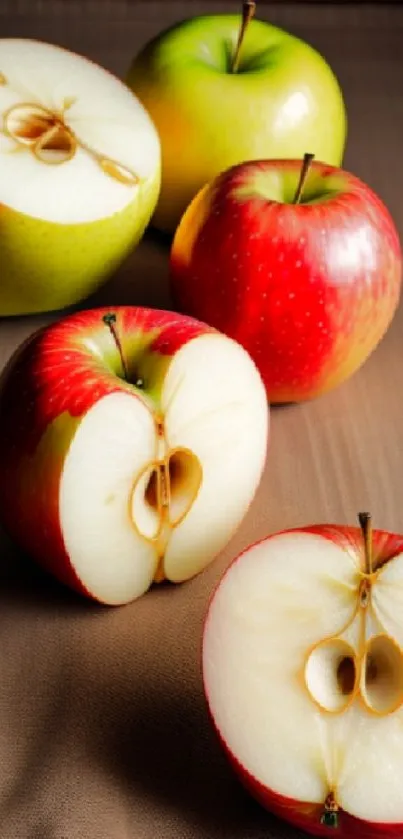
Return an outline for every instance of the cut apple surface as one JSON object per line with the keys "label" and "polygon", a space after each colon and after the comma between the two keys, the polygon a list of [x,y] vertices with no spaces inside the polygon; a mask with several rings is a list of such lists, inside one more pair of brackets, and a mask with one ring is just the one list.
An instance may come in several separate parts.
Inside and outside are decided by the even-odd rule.
{"label": "cut apple surface", "polygon": [[0,316],[61,308],[87,296],[104,280],[138,242],[150,218],[157,200],[160,186],[160,142],[154,124],[143,106],[122,81],[88,59],[58,46],[24,38],[0,38],[0,201],[2,208],[2,226],[0,234]]}
{"label": "cut apple surface", "polygon": [[[0,139],[0,185],[2,202],[15,210],[35,218],[67,224],[96,220],[123,210],[133,199],[134,191],[141,181],[153,177],[159,158],[159,142],[156,133],[151,130],[151,120],[143,106],[122,82],[88,59],[52,45],[30,39],[0,39],[0,107],[3,123]],[[77,201],[77,185],[81,195]]]}
{"label": "cut apple surface", "polygon": [[10,363],[0,391],[0,515],[14,539],[65,582],[103,602],[114,604],[130,601],[144,593],[155,580],[184,581],[202,570],[225,545],[245,514],[258,485],[265,460],[269,425],[269,413],[264,388],[257,370],[247,353],[235,342],[192,319],[165,312],[119,307],[112,312],[101,309],[73,315],[35,335]]}
{"label": "cut apple surface", "polygon": [[279,533],[251,547],[232,563],[213,595],[206,620],[203,643],[203,669],[206,694],[213,721],[231,761],[244,784],[269,810],[317,835],[338,831],[342,836],[383,836],[390,831],[403,836],[403,538],[374,530],[371,563],[359,529],[327,526]]}

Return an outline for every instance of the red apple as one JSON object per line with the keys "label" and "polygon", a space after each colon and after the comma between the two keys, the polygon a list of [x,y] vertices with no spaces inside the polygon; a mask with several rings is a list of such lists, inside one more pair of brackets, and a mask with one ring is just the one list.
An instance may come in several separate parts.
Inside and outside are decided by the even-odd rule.
{"label": "red apple", "polygon": [[328,391],[348,378],[360,367],[381,340],[390,324],[399,302],[402,274],[402,257],[398,235],[388,209],[372,190],[352,174],[319,162],[312,163],[308,154],[302,172],[300,160],[281,160],[245,162],[226,171],[202,189],[186,210],[176,232],[171,250],[171,277],[173,297],[178,309],[206,321],[241,343],[249,352],[260,369],[270,401],[279,403],[309,399]]}
{"label": "red apple", "polygon": [[146,591],[154,580],[184,581],[202,570],[230,539],[252,500],[264,465],[268,433],[268,408],[264,386],[254,364],[242,346],[200,322],[169,312],[119,306],[113,310],[96,309],[73,314],[33,335],[12,358],[0,384],[0,520],[16,542],[60,580],[92,598],[110,604],[129,602]]}
{"label": "red apple", "polygon": [[251,794],[271,812],[312,834],[373,839],[392,835],[403,837],[403,535],[371,530],[369,514],[360,514],[361,528],[326,525],[283,531],[252,545],[232,562],[213,593],[206,618],[202,649],[204,686],[212,720],[234,769]]}

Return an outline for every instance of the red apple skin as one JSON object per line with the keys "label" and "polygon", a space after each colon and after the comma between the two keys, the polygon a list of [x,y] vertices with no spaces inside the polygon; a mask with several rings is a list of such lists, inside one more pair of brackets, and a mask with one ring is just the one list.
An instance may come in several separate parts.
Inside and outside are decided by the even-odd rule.
{"label": "red apple skin", "polygon": [[201,190],[186,210],[177,229],[171,249],[170,274],[173,299],[177,309],[207,322],[234,338],[248,350],[260,370],[271,403],[296,402],[314,398],[341,384],[363,364],[385,334],[392,320],[400,298],[402,274],[402,253],[397,231],[387,208],[370,188],[350,173],[316,162],[311,165],[313,175],[334,189],[330,197],[317,203],[282,203],[267,198],[271,178],[292,177],[297,182],[301,161],[274,160],[242,163],[224,172]]}
{"label": "red apple skin", "polygon": [[[321,824],[323,804],[295,800],[281,795],[261,784],[239,761],[228,746],[216,724],[209,700],[208,691],[202,666],[204,694],[206,698],[208,715],[221,747],[226,755],[229,763],[240,782],[254,799],[272,814],[314,836],[338,836],[344,839],[379,839],[383,837],[392,837],[403,839],[403,824],[385,823],[372,823],[353,817],[341,809],[338,814],[338,827],[330,828]],[[272,534],[270,538],[287,533],[316,534],[344,547],[359,556],[364,569],[364,549],[361,528],[341,525],[323,524],[285,530]],[[381,530],[374,530],[372,535],[373,541],[373,571],[403,552],[403,535],[396,534]],[[268,541],[268,538],[259,540],[248,547],[232,560],[210,595],[204,626],[208,623],[210,607],[218,588],[234,563],[238,562],[252,547]]]}
{"label": "red apple skin", "polygon": [[116,329],[128,351],[128,364],[131,360],[130,347],[143,339],[147,352],[156,354],[169,363],[171,356],[192,338],[211,330],[195,320],[169,312],[131,307],[113,307],[88,310],[68,316],[28,338],[10,360],[0,380],[0,520],[11,538],[38,563],[62,582],[84,595],[91,596],[75,573],[65,548],[59,521],[59,489],[64,460],[72,437],[83,416],[98,400],[111,393],[124,390],[139,399],[138,393],[132,385],[119,378],[120,360],[102,316],[113,312],[116,316]]}

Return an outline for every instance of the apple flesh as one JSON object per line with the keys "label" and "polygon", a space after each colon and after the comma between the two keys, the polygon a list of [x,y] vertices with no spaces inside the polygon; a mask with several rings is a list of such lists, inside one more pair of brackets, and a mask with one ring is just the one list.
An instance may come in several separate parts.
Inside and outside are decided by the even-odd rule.
{"label": "apple flesh", "polygon": [[366,360],[386,333],[396,311],[401,294],[402,256],[398,233],[387,207],[369,187],[351,173],[314,161],[310,166],[299,203],[294,203],[301,172],[301,161],[264,160],[245,163],[227,170],[200,191],[185,213],[175,235],[171,253],[171,284],[175,308],[206,321],[243,344],[258,365],[271,402],[295,402],[316,397],[334,388],[350,377]]}
{"label": "apple flesh", "polygon": [[141,104],[122,82],[89,60],[56,46],[26,39],[0,39],[0,193],[1,215],[0,248],[0,317],[61,309],[78,302],[104,283],[139,241],[156,205],[160,184],[160,142],[152,121]]}
{"label": "apple flesh", "polygon": [[269,412],[263,384],[254,363],[240,345],[201,323],[170,312],[119,306],[113,310],[95,309],[71,315],[35,334],[14,354],[2,376],[0,387],[0,520],[15,542],[67,585],[103,603],[118,604],[140,597],[155,580],[184,581],[202,570],[227,543],[248,509],[259,481],[265,460],[269,426]]}
{"label": "apple flesh", "polygon": [[222,744],[236,773],[253,796],[271,812],[314,835],[382,837],[389,835],[403,836],[403,801],[400,788],[403,774],[403,536],[381,531],[373,531],[370,566],[361,528],[325,525],[279,532],[246,549],[229,567],[212,595],[205,623],[203,641],[203,676],[209,711]]}
{"label": "apple flesh", "polygon": [[325,59],[308,44],[289,33],[262,20],[253,19],[247,27],[240,51],[237,72],[231,70],[241,24],[241,15],[204,15],[183,21],[158,34],[134,59],[127,75],[128,84],[150,113],[160,135],[162,150],[162,185],[152,224],[169,233],[174,232],[184,211],[199,189],[225,169],[246,160],[269,158],[300,158],[307,149],[324,162],[338,166],[342,163],[346,136],[346,113],[342,94],[338,81]]}

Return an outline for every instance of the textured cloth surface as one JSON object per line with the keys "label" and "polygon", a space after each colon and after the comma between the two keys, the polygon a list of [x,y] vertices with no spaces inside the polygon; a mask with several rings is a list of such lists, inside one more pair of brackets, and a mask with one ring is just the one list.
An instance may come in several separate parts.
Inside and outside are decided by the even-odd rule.
{"label": "textured cloth surface", "polygon": [[[240,788],[225,761],[208,722],[200,674],[200,636],[206,604],[213,585],[234,554],[252,541],[278,528],[322,521],[355,522],[358,509],[370,509],[378,527],[402,531],[403,468],[401,367],[403,314],[401,310],[383,343],[361,371],[336,392],[309,404],[273,410],[271,444],[265,474],[250,512],[228,548],[205,573],[184,586],[156,589],[134,604],[118,609],[105,609],[83,602],[40,574],[0,535],[0,839],[265,839],[298,836],[297,832],[264,813]],[[391,210],[403,236],[403,168],[400,161],[403,130],[403,7],[307,5],[262,6],[260,13],[309,40],[327,56],[342,82],[349,115],[349,136],[345,164],[378,191]],[[135,50],[162,27],[190,14],[224,8],[219,2],[132,2],[96,0],[0,0],[0,35],[29,36],[52,41],[84,53],[122,76]],[[167,245],[149,234],[138,249],[92,303],[170,306],[167,281]],[[0,369],[22,339],[51,318],[39,317],[0,321]]]}

